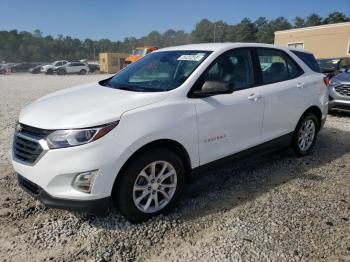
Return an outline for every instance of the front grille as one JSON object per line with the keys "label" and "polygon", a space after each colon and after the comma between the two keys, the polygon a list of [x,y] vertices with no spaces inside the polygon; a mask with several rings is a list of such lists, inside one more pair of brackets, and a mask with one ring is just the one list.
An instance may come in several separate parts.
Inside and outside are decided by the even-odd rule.
{"label": "front grille", "polygon": [[334,106],[331,108],[333,109],[343,110],[350,111],[350,105],[342,105],[338,104]]}
{"label": "front grille", "polygon": [[13,153],[16,159],[29,164],[34,164],[38,157],[43,153],[43,149],[40,144],[39,140],[46,137],[51,131],[47,130],[40,129],[21,124],[20,123],[20,128],[17,128],[21,131],[17,131],[14,136],[13,147]]}
{"label": "front grille", "polygon": [[350,96],[350,85],[347,85],[343,84],[335,87],[335,91],[341,95],[346,96]]}
{"label": "front grille", "polygon": [[51,130],[40,129],[38,128],[22,124],[20,124],[21,129],[20,133],[26,135],[28,135],[34,137],[39,140],[46,137],[48,135],[53,131]]}
{"label": "front grille", "polygon": [[22,176],[18,174],[17,173],[18,182],[21,187],[22,187],[30,193],[34,195],[39,195],[41,191],[41,188],[39,186],[32,182]]}

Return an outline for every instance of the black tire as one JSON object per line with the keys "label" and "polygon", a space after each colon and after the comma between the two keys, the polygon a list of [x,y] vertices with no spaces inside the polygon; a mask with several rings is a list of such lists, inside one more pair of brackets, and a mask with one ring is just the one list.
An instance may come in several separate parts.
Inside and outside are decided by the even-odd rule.
{"label": "black tire", "polygon": [[59,69],[57,73],[59,75],[65,75],[66,73],[67,72],[63,69]]}
{"label": "black tire", "polygon": [[[302,157],[308,155],[312,150],[314,146],[317,139],[318,132],[319,130],[320,124],[315,114],[310,112],[304,114],[299,121],[293,135],[292,143],[292,147],[294,152],[298,157]],[[315,128],[315,132],[312,141],[311,146],[310,146],[305,150],[302,149],[299,144],[299,139],[302,127],[303,127],[304,123],[309,120],[311,120],[314,124]]]}
{"label": "black tire", "polygon": [[53,70],[52,69],[48,69],[46,72],[47,75],[52,75],[53,74]]}
{"label": "black tire", "polygon": [[82,70],[81,69],[79,73],[80,75],[84,75],[88,72],[84,69],[83,69]]}
{"label": "black tire", "polygon": [[[139,155],[128,164],[124,172],[118,175],[122,176],[118,180],[113,191],[113,198],[117,208],[126,219],[133,223],[138,223],[146,221],[152,217],[162,214],[167,214],[174,206],[178,201],[182,193],[185,186],[185,172],[184,165],[180,157],[173,152],[167,149],[153,149],[153,150],[145,152]],[[133,197],[133,190],[135,182],[140,172],[151,163],[155,161],[166,161],[174,167],[177,177],[177,183],[175,191],[171,199],[168,204],[158,211],[153,213],[148,213],[140,211],[134,202]]]}

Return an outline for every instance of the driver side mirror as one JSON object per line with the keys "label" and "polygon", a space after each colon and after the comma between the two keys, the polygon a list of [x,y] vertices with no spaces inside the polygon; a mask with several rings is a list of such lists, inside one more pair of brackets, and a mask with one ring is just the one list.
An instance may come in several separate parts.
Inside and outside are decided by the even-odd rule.
{"label": "driver side mirror", "polygon": [[232,84],[226,81],[205,81],[201,89],[197,90],[192,93],[191,97],[196,98],[201,98],[213,96],[223,94],[229,94],[233,93],[234,89]]}

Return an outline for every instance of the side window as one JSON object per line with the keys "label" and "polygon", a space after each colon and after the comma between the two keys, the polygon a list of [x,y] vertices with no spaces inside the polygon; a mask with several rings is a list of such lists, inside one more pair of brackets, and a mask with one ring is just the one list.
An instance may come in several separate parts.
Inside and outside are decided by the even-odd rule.
{"label": "side window", "polygon": [[315,72],[321,73],[321,70],[319,65],[317,61],[313,55],[309,53],[301,52],[293,50],[292,52],[302,60],[305,64],[309,66],[309,68]]}
{"label": "side window", "polygon": [[226,81],[233,85],[234,89],[237,90],[248,88],[254,85],[254,80],[252,62],[249,49],[234,49],[223,54],[219,56],[209,68],[205,72],[202,77],[202,84],[206,81]]}
{"label": "side window", "polygon": [[260,65],[262,77],[263,84],[269,84],[284,81],[298,77],[302,72],[301,68],[290,58],[283,52],[278,50],[271,49],[257,48],[257,54]]}
{"label": "side window", "polygon": [[290,58],[287,56],[285,56],[286,62],[287,62],[288,70],[289,79],[291,79],[295,78],[299,76],[303,73],[301,68]]}

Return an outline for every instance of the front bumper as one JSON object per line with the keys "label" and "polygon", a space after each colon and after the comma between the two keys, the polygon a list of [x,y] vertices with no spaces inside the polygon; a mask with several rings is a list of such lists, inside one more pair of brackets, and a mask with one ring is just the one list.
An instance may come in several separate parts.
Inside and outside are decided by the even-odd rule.
{"label": "front bumper", "polygon": [[[33,164],[27,163],[20,160],[15,153],[15,149],[13,149],[12,158],[12,162],[15,172],[44,190],[48,195],[58,199],[65,199],[75,201],[90,201],[110,197],[117,174],[129,156],[129,151],[106,136],[94,142],[79,146],[60,149],[44,150]],[[77,190],[73,185],[73,181],[78,173],[87,172],[93,170],[97,170],[92,187],[91,192],[87,193]]]}
{"label": "front bumper", "polygon": [[19,186],[25,191],[31,195],[31,196],[40,201],[46,206],[53,208],[55,208],[91,214],[99,216],[106,216],[109,212],[111,204],[110,197],[100,198],[102,199],[84,200],[78,200],[62,199],[54,197],[49,194],[39,186],[20,175],[17,173],[17,178]]}
{"label": "front bumper", "polygon": [[329,105],[329,110],[347,111],[350,112],[350,100],[334,99],[335,98],[329,100],[329,102],[328,107]]}
{"label": "front bumper", "polygon": [[329,89],[329,101],[328,106],[329,110],[348,111],[350,111],[350,95],[345,95],[350,93],[348,92],[344,94],[341,94],[336,91],[335,87],[333,87]]}

